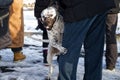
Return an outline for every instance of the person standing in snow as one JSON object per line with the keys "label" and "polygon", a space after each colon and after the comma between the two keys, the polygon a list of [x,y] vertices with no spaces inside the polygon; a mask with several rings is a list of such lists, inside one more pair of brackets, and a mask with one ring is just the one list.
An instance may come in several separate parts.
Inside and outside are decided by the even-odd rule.
{"label": "person standing in snow", "polygon": [[[38,24],[38,26],[36,28],[37,30],[40,29],[43,31],[43,39],[46,39],[47,41],[48,37],[47,32],[40,20],[39,17],[40,19],[42,10],[48,7],[52,0],[37,0],[35,1],[34,14],[35,18],[36,17]],[[47,54],[48,48],[47,50],[48,46],[49,43],[43,42],[43,46],[42,44],[43,48],[43,63],[46,65],[48,65],[47,58]]]}
{"label": "person standing in snow", "polygon": [[22,48],[24,44],[24,25],[23,21],[24,23],[23,16],[23,0],[13,0],[13,2],[11,6],[10,5],[10,9],[9,24],[10,36],[12,40],[12,44],[9,46],[7,47],[11,48],[11,49],[14,54],[14,61],[19,61],[25,59],[26,57],[22,52]]}
{"label": "person standing in snow", "polygon": [[59,66],[59,72],[58,79],[56,80],[76,80],[76,75],[80,52],[82,45],[82,43],[84,43],[85,57],[84,56],[85,60],[84,67],[85,65],[85,71],[83,80],[102,80],[102,63],[104,47],[104,43],[105,29],[106,26],[105,25],[107,13],[108,10],[115,7],[114,1],[112,0],[58,0],[59,7],[62,9],[62,13],[65,24],[64,25],[64,30],[63,35],[62,46],[66,48],[68,50],[66,54],[62,55],[62,54],[60,55],[58,60]]}
{"label": "person standing in snow", "polygon": [[[8,24],[9,28],[8,26],[9,30],[7,31],[11,34],[9,34],[10,38],[10,41],[9,42],[5,42],[4,45],[10,42],[10,44],[4,47],[10,48],[11,48],[11,49],[14,54],[13,62],[14,61],[19,61],[25,59],[26,57],[24,54],[23,56],[22,49],[24,42],[24,31],[23,16],[23,0],[13,0],[12,4],[10,5],[9,14]],[[1,41],[0,44],[2,43]],[[9,40],[9,37],[8,38]]]}
{"label": "person standing in snow", "polygon": [[116,35],[116,31],[118,19],[118,14],[120,9],[119,6],[119,0],[114,0],[116,4],[116,8],[110,9],[107,15],[106,24],[106,51],[105,55],[106,59],[106,69],[110,70],[114,70],[115,68],[116,63],[118,55],[117,50],[117,46]]}

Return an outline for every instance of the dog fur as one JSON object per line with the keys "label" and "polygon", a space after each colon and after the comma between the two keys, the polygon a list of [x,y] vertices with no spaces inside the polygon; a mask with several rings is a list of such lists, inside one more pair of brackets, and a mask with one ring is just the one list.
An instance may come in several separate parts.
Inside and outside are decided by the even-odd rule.
{"label": "dog fur", "polygon": [[44,9],[41,14],[41,21],[46,29],[47,29],[48,37],[49,41],[48,50],[47,60],[49,65],[49,72],[48,77],[49,79],[47,80],[50,80],[51,76],[51,75],[53,72],[53,68],[52,64],[53,56],[56,55],[65,54],[67,51],[67,49],[62,46],[62,39],[64,27],[63,17],[58,13],[55,7],[49,7],[45,9]]}

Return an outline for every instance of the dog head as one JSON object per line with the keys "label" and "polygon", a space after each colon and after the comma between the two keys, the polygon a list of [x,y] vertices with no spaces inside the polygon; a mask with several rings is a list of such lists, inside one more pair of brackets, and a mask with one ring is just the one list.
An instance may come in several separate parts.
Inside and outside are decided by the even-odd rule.
{"label": "dog head", "polygon": [[41,21],[44,26],[47,30],[51,30],[53,26],[54,22],[55,24],[57,13],[57,11],[55,7],[49,7],[45,9],[41,12]]}

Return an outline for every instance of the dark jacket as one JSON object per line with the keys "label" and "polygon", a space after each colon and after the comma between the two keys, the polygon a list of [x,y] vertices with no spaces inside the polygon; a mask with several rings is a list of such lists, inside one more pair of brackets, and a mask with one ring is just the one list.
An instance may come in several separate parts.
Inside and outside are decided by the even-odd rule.
{"label": "dark jacket", "polygon": [[8,31],[8,26],[9,12],[9,8],[13,1],[14,0],[0,0],[0,37],[4,36]]}
{"label": "dark jacket", "polygon": [[109,13],[119,13],[120,9],[119,3],[120,5],[120,0],[114,0],[116,5],[116,8],[110,9]]}
{"label": "dark jacket", "polygon": [[0,0],[0,51],[3,47],[4,48],[11,44],[11,40],[9,32],[9,28],[8,24],[9,18],[9,8],[13,1],[14,0]]}
{"label": "dark jacket", "polygon": [[0,37],[4,36],[8,31],[8,26],[9,14],[9,7],[7,8],[2,9],[4,8],[0,8]]}
{"label": "dark jacket", "polygon": [[106,11],[114,7],[115,7],[114,1],[112,0],[58,0],[60,5],[63,9],[64,19],[65,21],[70,22],[78,21],[82,19],[90,17],[95,15]]}
{"label": "dark jacket", "polygon": [[0,9],[0,51],[3,47],[4,48],[11,44],[11,40],[9,32],[8,24],[9,16],[8,11],[9,13],[9,8],[5,8],[7,9]]}
{"label": "dark jacket", "polygon": [[36,0],[34,10],[34,15],[36,18],[40,18],[40,15],[43,9],[46,9],[44,8],[48,7],[49,3],[50,5],[50,0]]}

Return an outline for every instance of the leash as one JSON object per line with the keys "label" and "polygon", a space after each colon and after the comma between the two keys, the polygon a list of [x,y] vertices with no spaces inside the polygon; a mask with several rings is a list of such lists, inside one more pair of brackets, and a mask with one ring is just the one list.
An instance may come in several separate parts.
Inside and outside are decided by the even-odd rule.
{"label": "leash", "polygon": [[2,28],[3,26],[3,19],[6,18],[9,14],[9,12],[4,15],[0,17],[0,24]]}

